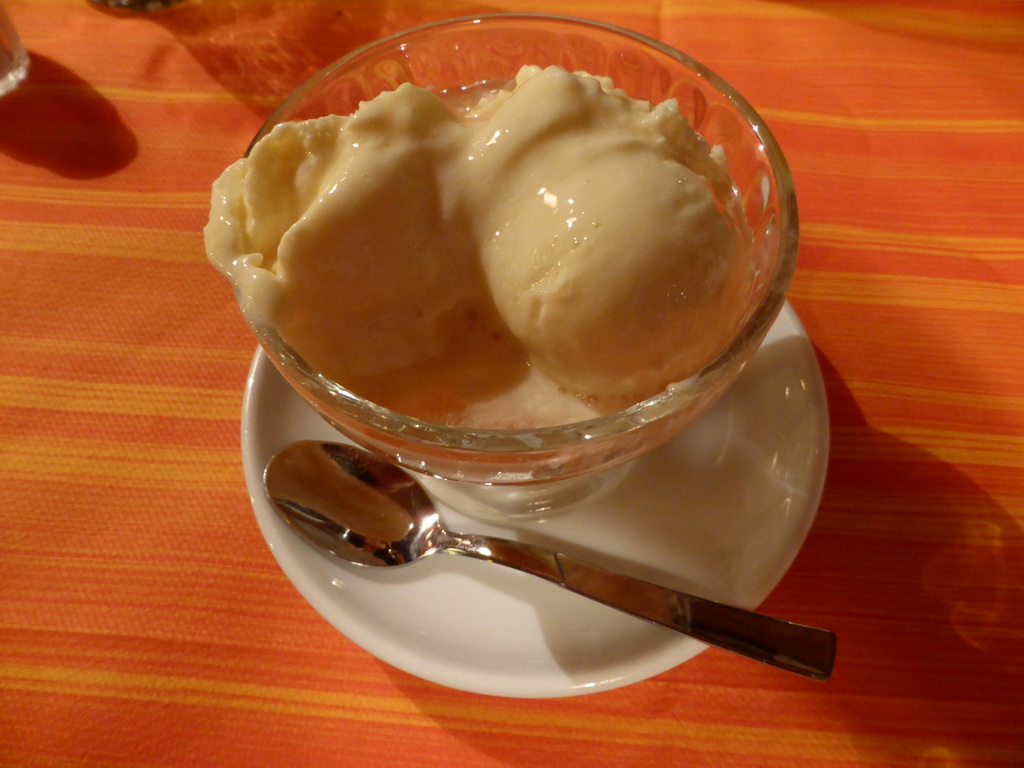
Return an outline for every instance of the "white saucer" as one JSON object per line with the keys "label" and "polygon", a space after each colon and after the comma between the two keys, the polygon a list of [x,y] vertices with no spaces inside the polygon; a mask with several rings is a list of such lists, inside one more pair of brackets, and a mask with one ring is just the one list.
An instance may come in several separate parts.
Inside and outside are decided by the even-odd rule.
{"label": "white saucer", "polygon": [[[242,450],[248,487],[259,526],[281,568],[311,605],[349,639],[380,659],[415,676],[466,691],[514,697],[570,696],[614,688],[652,677],[694,657],[705,648],[703,644],[597,604],[530,576],[469,558],[437,556],[403,569],[368,569],[349,565],[316,552],[280,521],[262,494],[262,470],[271,455],[290,441],[302,439],[344,440],[294,393],[261,352],[257,352],[247,384],[242,419]],[[624,482],[607,498],[547,521],[519,523],[514,530],[484,523],[442,507],[442,519],[454,531],[495,533],[549,546],[662,584],[748,608],[757,607],[781,579],[795,557],[815,516],[824,480],[828,448],[828,420],[824,389],[813,349],[793,309],[787,304],[761,349],[723,399],[679,437],[638,462]]]}

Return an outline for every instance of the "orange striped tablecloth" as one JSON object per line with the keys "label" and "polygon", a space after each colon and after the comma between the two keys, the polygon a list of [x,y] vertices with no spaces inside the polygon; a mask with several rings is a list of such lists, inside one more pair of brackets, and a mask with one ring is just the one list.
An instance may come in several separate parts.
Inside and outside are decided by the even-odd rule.
{"label": "orange striped tablecloth", "polygon": [[[7,0],[33,59],[29,80],[0,107],[0,766],[758,766],[1024,766],[1024,32],[1024,4],[1010,0],[903,2],[776,0],[638,0],[443,2],[439,0],[192,0],[167,13],[146,16],[102,11],[83,0]],[[201,237],[211,180],[242,151],[271,106],[307,75],[357,44],[427,19],[498,10],[558,12],[609,21],[661,38],[705,62],[745,94],[771,123],[793,167],[801,209],[801,263],[791,297],[816,346],[828,389],[833,437],[829,476],[818,519],[800,557],[763,608],[838,632],[841,656],[831,682],[812,683],[714,651],[641,684],[581,698],[531,701],[459,693],[393,670],[353,645],[314,613],[277,568],[254,523],[241,473],[238,426],[243,384],[254,345],[223,280],[206,265]]]}

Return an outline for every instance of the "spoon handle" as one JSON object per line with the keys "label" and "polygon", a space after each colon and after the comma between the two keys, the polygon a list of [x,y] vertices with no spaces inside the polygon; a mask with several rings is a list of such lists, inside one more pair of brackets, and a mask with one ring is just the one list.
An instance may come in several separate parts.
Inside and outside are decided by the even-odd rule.
{"label": "spoon handle", "polygon": [[832,673],[836,652],[836,638],[833,632],[790,622],[670,589],[588,563],[563,554],[520,542],[478,535],[452,535],[452,540],[443,546],[446,551],[467,555],[507,566],[542,578],[578,594],[709,644],[788,671],[819,680],[828,679]]}

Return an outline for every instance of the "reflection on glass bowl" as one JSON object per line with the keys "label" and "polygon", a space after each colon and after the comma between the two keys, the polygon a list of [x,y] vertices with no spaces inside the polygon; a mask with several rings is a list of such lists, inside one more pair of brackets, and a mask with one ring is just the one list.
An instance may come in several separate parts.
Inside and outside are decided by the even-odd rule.
{"label": "reflection on glass bowl", "polygon": [[272,328],[253,327],[264,349],[292,386],[324,418],[353,441],[423,475],[429,489],[454,508],[481,516],[545,516],[612,486],[632,460],[670,439],[718,399],[759,346],[784,303],[796,263],[798,231],[795,195],[788,167],[772,134],[751,106],[734,90],[700,63],[657,41],[610,25],[561,17],[534,15],[495,15],[445,21],[401,32],[345,55],[303,84],[278,107],[255,137],[254,144],[280,122],[354,112],[361,102],[407,82],[439,92],[457,92],[477,83],[507,83],[524,64],[551,65],[608,77],[631,97],[656,102],[677,98],[681,111],[710,144],[723,146],[752,235],[756,277],[742,327],[701,371],[654,396],[615,413],[568,425],[522,430],[487,430],[431,423],[404,415],[363,399],[307,364]]}

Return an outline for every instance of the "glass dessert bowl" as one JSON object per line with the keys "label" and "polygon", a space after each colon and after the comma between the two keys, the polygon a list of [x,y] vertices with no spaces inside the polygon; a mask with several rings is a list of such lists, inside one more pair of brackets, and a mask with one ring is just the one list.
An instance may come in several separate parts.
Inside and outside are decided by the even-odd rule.
{"label": "glass dessert bowl", "polygon": [[352,441],[420,475],[429,492],[458,510],[484,517],[541,517],[564,509],[614,485],[634,459],[663,444],[710,407],[728,387],[760,345],[785,302],[796,262],[798,231],[795,195],[787,165],[773,136],[759,116],[741,96],[701,64],[662,43],[610,25],[561,17],[533,15],[497,15],[450,20],[407,30],[354,51],[318,73],[287,98],[258,132],[250,149],[279,123],[355,112],[360,104],[408,82],[442,95],[455,108],[475,103],[481,94],[513,80],[522,65],[556,66],[609,78],[632,98],[656,103],[675,98],[682,113],[709,144],[723,147],[738,197],[738,207],[752,234],[753,280],[735,332],[700,370],[646,399],[616,412],[565,425],[526,429],[484,429],[436,423],[402,414],[360,397],[304,360],[272,326],[251,323],[263,349],[288,382],[322,417]]}

